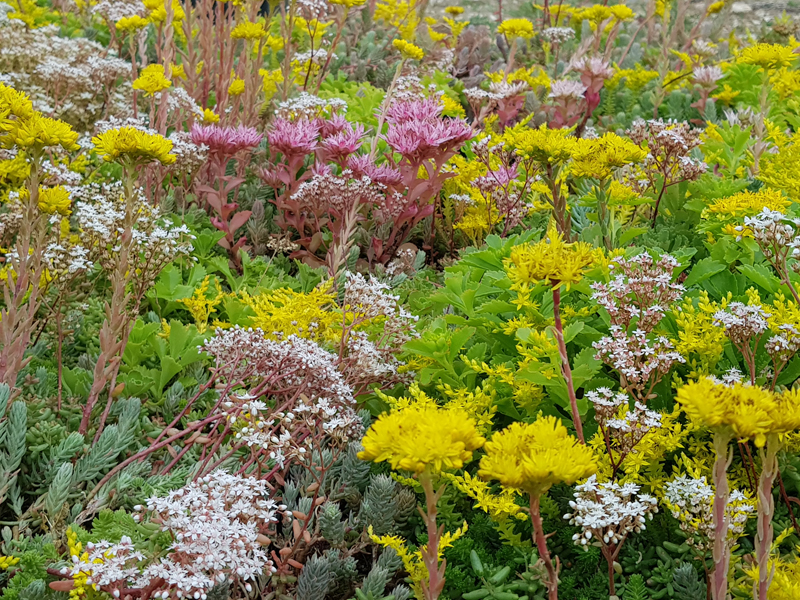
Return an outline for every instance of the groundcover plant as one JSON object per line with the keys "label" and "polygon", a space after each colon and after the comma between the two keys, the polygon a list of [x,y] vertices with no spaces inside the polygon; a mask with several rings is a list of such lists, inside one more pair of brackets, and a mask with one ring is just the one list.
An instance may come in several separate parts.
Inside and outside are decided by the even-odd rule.
{"label": "groundcover plant", "polygon": [[420,0],[2,0],[0,15],[0,600],[800,600],[800,40],[800,22],[737,2],[666,0],[594,5],[576,0],[450,5]]}

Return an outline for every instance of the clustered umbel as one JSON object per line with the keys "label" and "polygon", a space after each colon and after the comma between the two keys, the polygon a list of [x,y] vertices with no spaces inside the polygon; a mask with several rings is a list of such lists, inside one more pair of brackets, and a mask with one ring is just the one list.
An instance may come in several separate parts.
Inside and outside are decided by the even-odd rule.
{"label": "clustered umbel", "polygon": [[4,82],[17,89],[24,89],[30,97],[35,109],[47,115],[65,120],[83,129],[90,129],[95,122],[111,114],[130,115],[132,103],[132,89],[130,84],[116,85],[117,81],[128,78],[131,68],[130,63],[117,57],[113,51],[94,41],[79,37],[62,37],[56,24],[31,29],[20,19],[0,18],[0,70]]}
{"label": "clustered umbel", "polygon": [[768,328],[768,318],[772,315],[764,311],[763,307],[756,305],[746,305],[741,302],[731,302],[725,310],[716,311],[713,316],[713,325],[724,328],[727,336],[737,346],[744,344],[748,345],[753,341],[758,340]]}
{"label": "clustered umbel", "polygon": [[[341,358],[341,369],[346,379],[358,393],[362,393],[370,386],[378,382],[385,387],[407,379],[410,374],[400,374],[398,369],[402,364],[396,356],[406,342],[418,336],[414,328],[418,318],[406,310],[399,301],[399,297],[391,294],[389,286],[374,278],[368,279],[359,273],[347,272],[343,308],[348,326],[346,334],[346,352]],[[359,331],[357,327],[371,321],[380,322],[380,333],[371,341],[364,331]]]}
{"label": "clustered umbel", "polygon": [[88,556],[83,560],[73,557],[73,568],[61,570],[64,575],[88,575],[87,584],[93,585],[119,599],[123,590],[145,590],[154,598],[181,598],[205,600],[213,586],[225,581],[241,581],[248,592],[252,590],[250,582],[266,571],[275,571],[265,549],[269,539],[265,536],[277,520],[276,515],[285,508],[270,498],[266,482],[218,470],[162,497],[154,496],[148,499],[145,506],[136,506],[135,521],[145,520],[159,525],[162,531],[169,533],[173,541],[165,555],[151,559],[136,549],[130,538],[125,535],[117,545],[104,541],[87,545]]}
{"label": "clustered umbel", "polygon": [[630,483],[620,485],[614,482],[598,483],[594,474],[583,484],[576,486],[574,498],[569,504],[573,512],[563,515],[571,524],[579,527],[583,530],[572,537],[575,544],[581,546],[596,545],[604,547],[613,546],[620,546],[631,533],[638,533],[646,528],[646,523],[658,510],[656,498],[639,492],[641,486]]}
{"label": "clustered umbel", "polygon": [[[100,185],[91,184],[71,189],[75,204],[75,217],[81,225],[80,236],[82,246],[91,250],[89,258],[109,272],[113,271],[119,252],[121,238],[124,232],[125,208],[121,184]],[[193,248],[191,241],[194,237],[186,225],[172,225],[158,208],[147,202],[141,189],[136,191],[137,196],[134,207],[135,221],[132,231],[133,251],[129,259],[136,274],[137,285],[145,286],[152,282],[165,265],[173,261],[179,256],[188,256]]]}
{"label": "clustered umbel", "polygon": [[[713,517],[713,508],[714,490],[707,482],[705,477],[699,478],[692,478],[685,475],[681,475],[665,483],[664,498],[668,507],[679,523],[681,530],[687,534],[687,544],[702,553],[712,550],[715,537],[715,529]],[[740,490],[732,490],[725,511],[728,524],[727,543],[729,547],[734,546],[739,537],[743,535],[747,519],[755,510],[754,504]]]}
{"label": "clustered umbel", "polygon": [[661,194],[667,187],[681,182],[697,180],[708,168],[706,163],[691,156],[692,151],[700,145],[702,130],[693,128],[687,123],[659,119],[646,121],[640,119],[635,121],[626,133],[634,143],[646,146],[648,154],[629,176],[627,183],[638,193],[649,191]]}
{"label": "clustered umbel", "polygon": [[543,30],[540,35],[544,39],[552,44],[558,44],[566,42],[575,37],[575,31],[570,27],[550,27]]}
{"label": "clustered umbel", "polygon": [[292,335],[278,340],[268,340],[260,329],[234,327],[226,330],[219,329],[200,348],[215,360],[217,378],[228,385],[218,408],[238,443],[252,448],[258,460],[283,466],[287,461],[300,457],[324,440],[331,445],[343,445],[363,434],[363,425],[356,412],[353,392],[338,367],[338,357],[323,349],[313,341]]}
{"label": "clustered umbel", "polygon": [[685,290],[684,286],[673,281],[673,273],[680,263],[669,254],[663,254],[656,261],[649,253],[642,253],[629,259],[617,257],[612,260],[609,267],[612,278],[608,283],[595,283],[591,286],[594,291],[592,298],[608,312],[612,324],[627,328],[634,322],[637,328],[650,334],[660,322],[671,305],[680,300]]}
{"label": "clustered umbel", "polygon": [[[744,226],[737,226],[736,230],[741,234],[736,238],[740,241],[746,231],[750,231],[763,254],[784,280],[788,281],[787,266],[796,272],[800,272],[800,262],[796,259],[800,258],[800,237],[796,228],[800,226],[800,219],[792,219],[777,211],[773,211],[765,207],[758,215],[744,218]],[[795,259],[790,264],[788,259]]]}
{"label": "clustered umbel", "polygon": [[653,388],[669,370],[675,362],[685,362],[684,358],[673,349],[673,344],[664,336],[651,336],[671,305],[681,299],[685,287],[673,281],[673,271],[679,264],[672,256],[664,254],[657,261],[645,252],[630,259],[617,258],[609,265],[612,276],[611,282],[593,284],[593,299],[608,312],[611,320],[610,334],[592,345],[597,351],[596,357],[619,372],[621,386],[639,402],[644,404],[649,400]]}
{"label": "clustered umbel", "polygon": [[610,388],[600,387],[595,390],[586,392],[586,396],[595,408],[595,418],[604,435],[608,434],[609,440],[614,442],[614,449],[619,452],[621,458],[633,451],[635,447],[644,437],[648,432],[661,426],[661,414],[655,411],[650,410],[640,402],[635,402],[633,411],[629,407],[629,396],[623,392],[613,392]]}

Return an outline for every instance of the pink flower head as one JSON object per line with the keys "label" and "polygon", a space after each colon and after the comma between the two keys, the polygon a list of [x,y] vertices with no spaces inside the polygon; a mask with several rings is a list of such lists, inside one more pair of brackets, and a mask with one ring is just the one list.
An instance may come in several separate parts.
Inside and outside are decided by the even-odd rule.
{"label": "pink flower head", "polygon": [[326,120],[320,119],[320,134],[322,138],[327,138],[343,131],[349,126],[349,123],[344,115],[337,112],[332,115],[330,119]]}
{"label": "pink flower head", "polygon": [[419,162],[457,150],[462,144],[473,136],[473,131],[467,123],[460,119],[443,120],[439,119],[427,119],[423,120],[409,120],[395,124],[391,124],[384,138],[392,149],[411,162]]}
{"label": "pink flower head", "polygon": [[364,126],[360,124],[352,125],[346,122],[346,125],[337,133],[323,140],[322,145],[329,153],[333,160],[342,160],[354,153],[360,148],[365,131]]}
{"label": "pink flower head", "polygon": [[400,171],[388,165],[377,166],[371,158],[367,155],[353,155],[348,156],[347,162],[348,168],[352,170],[355,176],[359,177],[366,176],[378,183],[388,186],[395,186],[400,184],[402,180],[402,175]]}
{"label": "pink flower head", "polygon": [[306,155],[316,151],[320,127],[318,123],[311,122],[306,119],[299,119],[295,121],[290,121],[283,119],[276,119],[273,125],[273,129],[268,134],[269,147],[288,157]]}
{"label": "pink flower head", "polygon": [[436,120],[440,118],[443,108],[442,104],[438,97],[434,97],[424,99],[403,101],[390,105],[387,111],[386,118],[387,122],[391,124],[398,124],[410,121]]}
{"label": "pink flower head", "polygon": [[509,183],[517,178],[518,172],[516,166],[508,167],[502,166],[497,170],[490,171],[486,176],[479,177],[473,182],[477,187],[483,191],[490,192],[498,188],[503,188],[507,187]]}
{"label": "pink flower head", "polygon": [[314,163],[311,170],[314,177],[329,177],[333,175],[333,171],[331,166],[326,163],[318,161]]}
{"label": "pink flower head", "polygon": [[192,142],[197,145],[204,145],[208,147],[210,153],[227,156],[232,156],[241,151],[254,149],[260,143],[263,137],[255,128],[243,126],[233,127],[225,127],[212,124],[208,125],[194,125],[190,133]]}

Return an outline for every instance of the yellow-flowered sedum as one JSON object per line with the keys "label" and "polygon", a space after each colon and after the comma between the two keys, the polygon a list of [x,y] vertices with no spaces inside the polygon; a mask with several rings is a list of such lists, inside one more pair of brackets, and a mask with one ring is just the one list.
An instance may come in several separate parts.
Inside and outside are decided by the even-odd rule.
{"label": "yellow-flowered sedum", "polygon": [[411,406],[404,409],[382,414],[372,425],[361,442],[365,449],[358,455],[360,459],[376,462],[388,461],[393,469],[413,472],[419,474],[424,472],[435,473],[460,469],[472,458],[473,451],[483,446],[485,440],[477,431],[475,421],[459,410],[427,406]]}
{"label": "yellow-flowered sedum", "polygon": [[514,247],[509,258],[505,260],[505,269],[510,279],[517,287],[540,282],[556,287],[564,285],[569,289],[570,285],[578,283],[595,260],[595,250],[590,244],[583,242],[566,243],[562,236],[552,223],[545,238],[534,244],[526,244]]}
{"label": "yellow-flowered sedum", "polygon": [[251,41],[255,41],[263,38],[268,35],[263,23],[259,22],[255,22],[243,21],[237,25],[231,30],[230,37],[233,39],[241,39]]}
{"label": "yellow-flowered sedum", "polygon": [[245,90],[245,82],[242,78],[234,77],[231,82],[228,89],[228,94],[231,96],[237,96],[242,94]]}
{"label": "yellow-flowered sedum", "polygon": [[497,30],[498,34],[504,35],[509,38],[518,38],[529,39],[533,37],[535,33],[532,22],[527,19],[521,18],[515,19],[506,19],[499,25]]}
{"label": "yellow-flowered sedum", "polygon": [[560,165],[570,160],[579,143],[570,130],[566,129],[551,129],[544,124],[538,128],[518,127],[511,128],[504,133],[501,140],[507,145],[514,149],[519,156],[531,159],[542,165]]}
{"label": "yellow-flowered sedum", "polygon": [[7,148],[11,148],[15,146],[21,148],[41,149],[48,147],[60,146],[66,150],[77,150],[79,147],[77,143],[78,134],[65,122],[43,116],[33,109],[32,103],[27,95],[1,83],[0,84],[0,146]]}
{"label": "yellow-flowered sedum", "polygon": [[689,378],[695,378],[710,374],[716,366],[723,354],[727,341],[724,329],[715,325],[713,315],[726,308],[732,297],[730,291],[727,297],[723,297],[720,302],[711,301],[707,291],[701,290],[696,306],[691,298],[687,298],[673,313],[678,327],[678,339],[674,341],[675,350],[687,359],[690,369]]}
{"label": "yellow-flowered sedum", "polygon": [[123,17],[115,23],[115,27],[118,31],[130,33],[131,32],[135,32],[148,26],[150,21],[138,15],[134,15],[127,17]]}
{"label": "yellow-flowered sedum", "polygon": [[173,83],[166,77],[164,66],[160,64],[150,64],[141,71],[138,78],[133,83],[133,88],[144,92],[146,96],[151,96],[170,87]]}
{"label": "yellow-flowered sedum", "polygon": [[774,393],[760,387],[737,383],[730,385],[715,382],[707,377],[694,382],[687,383],[678,390],[677,399],[682,406],[689,419],[696,423],[721,432],[727,433],[738,439],[752,439],[757,447],[763,447],[769,435],[784,434],[800,428],[800,390],[791,390],[781,393]]}
{"label": "yellow-flowered sedum", "polygon": [[331,310],[334,305],[335,295],[331,287],[321,288],[317,287],[308,293],[298,292],[285,288],[269,291],[253,296],[244,291],[240,296],[241,301],[253,311],[254,315],[251,319],[250,326],[263,330],[267,337],[273,338],[294,335],[305,338],[332,342],[341,338],[341,329],[334,329],[342,320],[341,313]]}
{"label": "yellow-flowered sedum", "polygon": [[628,165],[641,162],[647,155],[647,151],[631,141],[609,132],[596,139],[580,139],[573,154],[572,175],[579,177],[588,177],[603,180],[607,179],[618,169]]}
{"label": "yellow-flowered sedum", "polygon": [[215,278],[215,289],[216,293],[214,298],[208,298],[207,296],[210,286],[210,276],[207,275],[196,289],[191,297],[178,300],[178,302],[183,304],[193,317],[197,329],[199,333],[204,333],[208,327],[208,320],[211,313],[215,311],[217,306],[223,301],[224,295],[218,280]]}
{"label": "yellow-flowered sedum", "polygon": [[398,50],[404,59],[421,60],[424,58],[424,51],[414,44],[402,39],[395,39],[393,42],[393,47]]}
{"label": "yellow-flowered sedum", "polygon": [[67,189],[59,185],[50,187],[39,187],[38,204],[39,210],[47,214],[59,214],[63,216],[69,215],[71,202],[70,195]]}
{"label": "yellow-flowered sedum", "polygon": [[708,219],[725,220],[731,218],[742,218],[746,216],[753,216],[759,213],[765,208],[774,211],[785,213],[792,202],[777,190],[765,187],[756,192],[744,191],[725,198],[714,200],[702,213],[703,218]]}
{"label": "yellow-flowered sedum", "polygon": [[485,445],[486,454],[480,461],[478,475],[487,480],[498,480],[503,487],[515,489],[536,496],[543,494],[553,485],[560,483],[572,484],[593,474],[597,466],[592,450],[570,435],[564,425],[553,416],[541,417],[531,424],[516,422],[494,435]]}
{"label": "yellow-flowered sedum", "polygon": [[206,124],[212,124],[220,122],[220,117],[212,110],[206,107],[203,112],[203,122]]}
{"label": "yellow-flowered sedum", "polygon": [[755,65],[765,69],[775,69],[789,66],[796,60],[798,56],[792,47],[778,44],[758,43],[743,49],[736,59],[738,63]]}
{"label": "yellow-flowered sedum", "polygon": [[176,160],[176,156],[170,153],[173,147],[172,142],[158,134],[144,131],[128,126],[109,130],[94,137],[92,141],[99,156],[107,162],[119,161],[140,164],[144,164],[157,161],[165,165],[173,164]]}
{"label": "yellow-flowered sedum", "polygon": [[[403,567],[408,574],[411,581],[411,587],[417,598],[422,598],[422,582],[427,580],[429,575],[425,564],[422,558],[421,550],[411,551],[408,546],[407,541],[398,535],[389,535],[377,536],[370,525],[367,532],[372,542],[381,546],[394,549],[403,563]],[[445,550],[452,547],[453,543],[464,535],[469,530],[466,520],[462,526],[452,533],[446,531],[440,536],[437,549],[438,559],[440,561]]]}
{"label": "yellow-flowered sedum", "polygon": [[20,558],[9,556],[0,556],[0,570],[6,570],[11,567],[19,563]]}
{"label": "yellow-flowered sedum", "polygon": [[464,13],[464,8],[459,6],[449,6],[445,8],[445,13],[446,13],[453,16],[458,16]]}
{"label": "yellow-flowered sedum", "polygon": [[364,5],[366,2],[366,0],[329,0],[329,3],[335,5],[340,5],[345,7],[348,9],[355,7]]}

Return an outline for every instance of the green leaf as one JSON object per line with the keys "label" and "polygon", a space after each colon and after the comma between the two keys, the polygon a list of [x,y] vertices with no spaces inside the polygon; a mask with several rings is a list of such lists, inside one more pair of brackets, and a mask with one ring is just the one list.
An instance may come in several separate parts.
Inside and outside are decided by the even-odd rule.
{"label": "green leaf", "polygon": [[727,265],[716,261],[709,257],[701,260],[694,266],[684,282],[684,286],[688,288],[708,279],[714,275],[726,269]]}
{"label": "green leaf", "polygon": [[765,290],[771,293],[777,292],[781,284],[780,279],[774,275],[770,269],[761,264],[755,264],[753,265],[740,265],[736,268],[751,281],[755,283]]}

